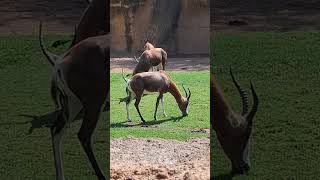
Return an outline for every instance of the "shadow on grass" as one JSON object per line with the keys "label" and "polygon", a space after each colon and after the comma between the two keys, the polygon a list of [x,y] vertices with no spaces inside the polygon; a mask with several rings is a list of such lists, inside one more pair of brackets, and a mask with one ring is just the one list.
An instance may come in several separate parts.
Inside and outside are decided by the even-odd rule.
{"label": "shadow on grass", "polygon": [[[27,121],[20,123],[13,123],[16,124],[25,124],[30,123],[31,125],[31,126],[28,131],[28,135],[32,133],[34,129],[41,128],[45,128],[43,127],[49,128],[54,125],[54,123],[57,118],[58,114],[61,111],[59,110],[55,110],[57,111],[49,112],[47,113],[39,116],[35,115],[23,114],[19,114],[18,116],[26,117],[27,118],[31,118],[32,120]],[[82,110],[77,116],[74,121],[82,119],[83,115],[83,114]]]}
{"label": "shadow on grass", "polygon": [[43,115],[37,116],[38,115],[20,114],[17,116],[27,117],[25,118],[30,118],[33,120],[30,120],[22,122],[16,122],[4,123],[0,123],[0,126],[7,125],[19,125],[26,124],[30,123],[31,125],[31,126],[28,131],[28,134],[30,134],[32,133],[34,129],[46,127],[49,128],[52,126],[56,118],[59,111],[52,111],[54,112],[50,112]]}
{"label": "shadow on grass", "polygon": [[232,180],[233,176],[229,173],[225,173],[227,174],[216,175],[218,176],[214,176],[210,179],[219,180]]}
{"label": "shadow on grass", "polygon": [[[28,131],[28,134],[32,134],[32,133],[34,129],[43,128],[49,128],[54,125],[54,123],[57,118],[58,114],[60,111],[61,110],[57,110],[55,111],[49,112],[42,115],[36,115],[24,114],[20,114],[17,116],[25,117],[33,120],[29,120],[22,122],[16,122],[4,123],[0,123],[0,126],[7,125],[21,125],[30,123],[31,125],[31,126]],[[83,110],[80,111],[80,112],[72,122],[82,119],[84,114]],[[105,110],[106,110],[105,106],[104,109]]]}
{"label": "shadow on grass", "polygon": [[125,121],[117,123],[112,123],[110,127],[113,128],[118,128],[135,127],[140,126],[140,127],[144,125],[149,126],[162,124],[162,123],[170,121],[177,122],[179,121],[184,117],[180,116],[178,117],[171,117],[167,119],[159,120],[153,121],[155,120],[150,121],[146,121],[146,123],[144,124],[141,123],[137,124],[127,124],[130,122],[126,121]]}

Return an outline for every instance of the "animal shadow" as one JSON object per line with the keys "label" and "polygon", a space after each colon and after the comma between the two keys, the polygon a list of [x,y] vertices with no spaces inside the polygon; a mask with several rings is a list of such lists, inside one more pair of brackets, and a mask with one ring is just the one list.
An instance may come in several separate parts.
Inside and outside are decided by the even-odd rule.
{"label": "animal shadow", "polygon": [[171,117],[166,119],[160,120],[155,120],[157,121],[152,120],[150,121],[146,121],[146,123],[145,124],[139,123],[138,124],[131,122],[125,121],[117,123],[112,123],[110,127],[113,128],[121,128],[132,127],[136,127],[140,126],[139,127],[143,126],[144,127],[153,126],[161,124],[165,122],[171,121],[176,122],[178,122],[184,117],[180,116],[178,117]]}
{"label": "animal shadow", "polygon": [[[61,110],[57,110],[55,111],[49,112],[45,114],[39,116],[35,115],[23,114],[17,115],[20,116],[28,118],[31,118],[32,120],[24,122],[26,123],[30,123],[31,125],[31,126],[28,131],[28,134],[32,134],[32,133],[34,129],[43,128],[49,128],[53,126]],[[83,111],[81,111],[77,116],[74,121],[82,119],[83,115]]]}

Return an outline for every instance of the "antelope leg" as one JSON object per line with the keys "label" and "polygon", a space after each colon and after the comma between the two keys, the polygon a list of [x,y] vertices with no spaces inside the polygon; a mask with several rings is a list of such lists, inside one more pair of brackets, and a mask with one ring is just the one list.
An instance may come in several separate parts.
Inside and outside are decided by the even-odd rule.
{"label": "antelope leg", "polygon": [[156,118],[157,113],[157,109],[159,104],[160,99],[164,98],[163,97],[163,94],[159,94],[159,97],[158,95],[155,108],[154,117],[154,121],[158,120]]}
{"label": "antelope leg", "polygon": [[164,96],[162,96],[161,101],[162,109],[164,118],[165,117],[167,117],[166,113],[165,112],[164,100]]}

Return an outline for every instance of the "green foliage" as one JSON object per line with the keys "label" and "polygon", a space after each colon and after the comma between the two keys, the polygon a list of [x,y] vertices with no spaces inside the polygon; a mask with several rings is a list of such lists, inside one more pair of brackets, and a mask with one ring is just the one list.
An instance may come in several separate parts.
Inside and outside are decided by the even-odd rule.
{"label": "green foliage", "polygon": [[[318,165],[320,161],[320,124],[319,111],[320,103],[319,99],[320,91],[319,75],[320,63],[320,32],[290,32],[286,33],[264,32],[250,33],[217,33],[211,40],[212,70],[229,101],[237,111],[241,110],[240,98],[233,85],[229,73],[229,67],[232,66],[234,74],[243,87],[249,90],[249,80],[252,79],[255,83],[260,102],[259,108],[254,123],[252,138],[251,156],[252,166],[249,176],[238,177],[233,179],[318,179],[320,172]],[[226,177],[231,168],[229,162],[223,153],[214,133],[212,133],[212,175],[217,178]]]}

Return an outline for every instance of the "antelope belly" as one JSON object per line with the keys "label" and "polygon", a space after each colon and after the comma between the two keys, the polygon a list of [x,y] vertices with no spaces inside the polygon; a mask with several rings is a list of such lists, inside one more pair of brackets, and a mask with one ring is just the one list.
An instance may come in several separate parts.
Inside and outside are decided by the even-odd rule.
{"label": "antelope belly", "polygon": [[145,90],[144,90],[143,94],[145,95],[148,94],[152,94],[157,92],[153,92]]}

